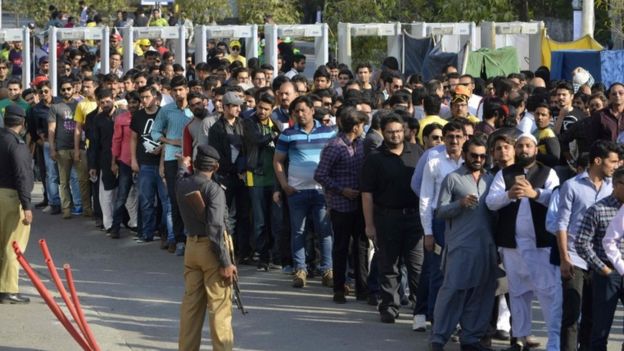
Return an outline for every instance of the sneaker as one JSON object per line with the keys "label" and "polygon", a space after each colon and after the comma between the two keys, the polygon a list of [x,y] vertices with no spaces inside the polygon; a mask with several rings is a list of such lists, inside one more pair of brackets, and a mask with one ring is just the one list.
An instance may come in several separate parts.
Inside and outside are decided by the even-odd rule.
{"label": "sneaker", "polygon": [[72,217],[72,211],[69,209],[63,209],[63,214],[62,218],[65,219],[71,219]]}
{"label": "sneaker", "polygon": [[268,272],[269,270],[269,265],[265,263],[258,263],[256,270],[256,271],[261,272]]}
{"label": "sneaker", "polygon": [[140,237],[138,237],[136,241],[138,243],[148,243],[153,241],[153,238],[149,238],[142,236]]}
{"label": "sneaker", "polygon": [[293,287],[298,288],[302,288],[306,286],[307,273],[306,271],[301,269],[302,270],[298,270],[295,272],[295,276],[293,280]]}
{"label": "sneaker", "polygon": [[41,202],[36,204],[34,207],[37,209],[42,209],[48,207],[48,202],[44,200],[44,201]]}
{"label": "sneaker", "polygon": [[160,249],[163,250],[167,250],[169,245],[168,241],[166,240],[162,240],[161,238],[160,245]]}
{"label": "sneaker", "polygon": [[389,323],[387,324],[395,323],[395,321],[398,316],[398,314],[396,313],[391,313],[390,311],[386,310],[382,311],[380,311],[380,318],[382,323]]}
{"label": "sneaker", "polygon": [[333,287],[333,271],[330,269],[329,269],[322,273],[322,285],[328,287]]}
{"label": "sneaker", "polygon": [[47,213],[51,212],[53,208],[51,205],[50,205],[46,206],[46,207],[42,209],[42,212]]}
{"label": "sneaker", "polygon": [[282,270],[282,266],[278,264],[273,263],[269,263],[269,270]]}
{"label": "sneaker", "polygon": [[282,273],[286,274],[290,274],[289,275],[294,273],[294,268],[292,266],[288,265],[286,266],[285,266],[281,269]]}
{"label": "sneaker", "polygon": [[176,243],[174,242],[169,242],[168,245],[167,249],[169,253],[175,253],[176,249]]}
{"label": "sneaker", "polygon": [[83,210],[81,206],[76,206],[72,208],[71,213],[72,215],[79,216],[83,214]]}
{"label": "sneaker", "polygon": [[422,332],[426,331],[426,316],[421,314],[419,314],[414,316],[413,321],[412,330]]}
{"label": "sneaker", "polygon": [[177,243],[175,249],[175,255],[178,256],[184,256],[185,250],[185,243],[181,242],[179,243]]}
{"label": "sneaker", "polygon": [[110,234],[110,238],[115,239],[119,239],[120,237],[120,232],[118,231],[111,231]]}

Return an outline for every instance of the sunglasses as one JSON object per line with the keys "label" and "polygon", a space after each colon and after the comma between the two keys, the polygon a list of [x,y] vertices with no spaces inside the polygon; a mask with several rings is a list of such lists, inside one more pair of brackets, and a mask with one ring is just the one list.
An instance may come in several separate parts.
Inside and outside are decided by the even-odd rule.
{"label": "sunglasses", "polygon": [[50,93],[50,90],[46,89],[42,90],[40,90],[41,95],[42,94],[46,94]]}
{"label": "sunglasses", "polygon": [[62,88],[61,91],[71,91],[74,89],[72,88]]}
{"label": "sunglasses", "polygon": [[240,48],[238,47],[233,47],[232,46],[231,51],[240,51]]}
{"label": "sunglasses", "polygon": [[482,154],[470,153],[470,157],[474,159],[481,159],[485,160],[487,156],[486,154]]}

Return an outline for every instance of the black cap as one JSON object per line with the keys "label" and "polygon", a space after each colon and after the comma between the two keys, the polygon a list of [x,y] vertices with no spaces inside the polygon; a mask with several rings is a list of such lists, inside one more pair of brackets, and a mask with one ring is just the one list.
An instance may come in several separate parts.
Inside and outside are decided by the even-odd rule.
{"label": "black cap", "polygon": [[197,153],[196,157],[197,159],[202,158],[210,158],[219,161],[220,157],[218,152],[215,148],[211,146],[206,144],[202,144],[197,147]]}
{"label": "black cap", "polygon": [[8,106],[7,106],[4,111],[4,116],[5,124],[10,125],[18,124],[22,122],[25,118],[26,114],[24,110],[20,107],[18,105],[12,104]]}

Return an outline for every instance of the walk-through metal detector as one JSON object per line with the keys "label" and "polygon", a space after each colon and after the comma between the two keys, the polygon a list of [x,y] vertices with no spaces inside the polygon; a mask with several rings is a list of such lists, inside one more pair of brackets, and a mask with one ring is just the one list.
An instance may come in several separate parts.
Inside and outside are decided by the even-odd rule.
{"label": "walk-through metal detector", "polygon": [[469,42],[472,48],[478,48],[478,36],[476,24],[472,22],[442,23],[413,22],[408,25],[404,25],[404,30],[414,37],[417,38],[438,37],[441,41],[441,47],[444,52],[458,52],[463,48],[465,44]]}
{"label": "walk-through metal detector", "polygon": [[31,81],[32,60],[31,55],[31,46],[30,35],[31,31],[27,27],[6,29],[4,28],[0,29],[0,43],[11,42],[22,42],[22,83],[23,89],[28,88]]}
{"label": "walk-through metal detector", "polygon": [[[343,63],[351,67],[352,63],[352,51],[351,38],[361,36],[383,36],[387,37],[387,55],[394,57],[401,61],[402,56],[401,23],[367,23],[363,24],[357,23],[341,23],[338,24],[338,62]],[[402,68],[402,62],[400,64]]]}
{"label": "walk-through metal detector", "polygon": [[195,27],[195,63],[206,62],[208,53],[207,46],[208,39],[245,39],[245,58],[258,58],[258,27],[255,23],[254,25],[235,25],[213,26],[207,26],[203,25]]}
{"label": "walk-through metal detector", "polygon": [[166,27],[125,27],[120,29],[123,37],[123,48],[124,52],[123,59],[123,65],[124,71],[128,71],[134,67],[134,41],[140,39],[161,39],[165,40],[170,39],[175,40],[174,50],[175,56],[175,62],[179,64],[183,67],[186,67],[186,30],[184,26],[170,26]]}
{"label": "walk-through metal detector", "polygon": [[109,27],[92,27],[70,28],[58,28],[51,26],[49,29],[49,61],[50,83],[53,95],[57,96],[58,80],[58,58],[56,54],[57,42],[68,40],[100,40],[101,72],[108,73],[109,69],[109,53],[110,44],[109,39],[110,31]]}
{"label": "walk-through metal detector", "polygon": [[328,27],[327,23],[317,23],[319,24],[299,25],[283,25],[267,24],[264,26],[265,40],[265,58],[267,63],[271,64],[274,68],[274,78],[278,73],[278,38],[283,38],[288,37],[292,38],[311,37],[315,37],[315,59],[316,67],[326,64],[329,60]]}
{"label": "walk-through metal detector", "polygon": [[[515,46],[519,54],[528,52],[528,57],[522,57],[528,59],[528,63],[524,60],[520,58],[520,65],[521,69],[529,69],[534,71],[541,66],[541,34],[545,24],[541,21],[535,21],[531,22],[481,22],[481,47],[491,48],[493,49],[504,46]],[[528,43],[523,45],[512,38],[513,35],[524,35],[528,37]]]}

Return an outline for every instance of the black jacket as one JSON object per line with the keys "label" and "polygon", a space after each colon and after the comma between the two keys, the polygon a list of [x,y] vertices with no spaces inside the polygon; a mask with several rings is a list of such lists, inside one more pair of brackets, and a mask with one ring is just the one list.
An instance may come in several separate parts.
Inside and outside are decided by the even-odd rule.
{"label": "black jacket", "polygon": [[261,172],[263,168],[261,157],[262,152],[268,148],[273,151],[275,150],[275,142],[279,134],[279,130],[275,124],[272,124],[271,132],[268,134],[263,134],[262,126],[255,113],[254,113],[248,118],[243,120],[244,132],[244,139],[245,151],[247,158],[247,170],[248,170],[254,173]]}
{"label": "black jacket", "polygon": [[[209,129],[209,144],[215,148],[219,153],[220,157],[218,175],[227,176],[243,173],[245,170],[244,162],[245,156],[244,142],[242,145],[236,164],[232,163],[230,142],[228,136],[226,124],[227,122],[222,115],[213,126]],[[242,141],[244,136],[244,130],[243,123],[241,118],[237,118],[234,123],[233,128],[235,134],[241,137]]]}

